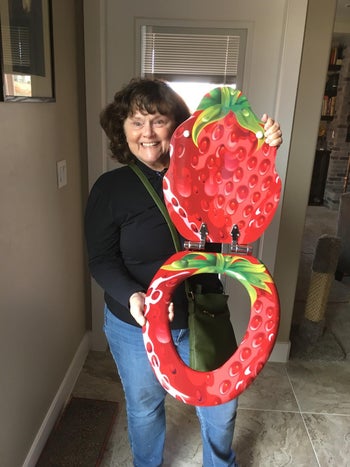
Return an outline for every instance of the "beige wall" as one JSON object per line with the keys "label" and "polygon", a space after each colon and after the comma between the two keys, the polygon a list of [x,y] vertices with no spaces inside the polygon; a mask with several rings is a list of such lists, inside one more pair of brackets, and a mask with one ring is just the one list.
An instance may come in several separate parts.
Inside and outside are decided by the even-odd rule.
{"label": "beige wall", "polygon": [[[56,86],[56,103],[0,103],[0,156],[1,160],[0,181],[0,242],[1,260],[0,283],[0,398],[1,412],[0,435],[0,464],[4,467],[18,467],[22,465],[86,332],[86,292],[83,247],[82,216],[82,191],[85,186],[82,182],[82,157],[79,137],[80,125],[85,116],[78,113],[78,73],[76,10],[81,3],[68,0],[53,0],[53,21]],[[58,191],[56,179],[56,161],[66,158],[68,170],[68,185]],[[83,91],[83,83],[79,83],[79,89]]]}
{"label": "beige wall", "polygon": [[275,277],[281,300],[281,322],[279,334],[279,339],[284,340],[289,339],[300,256],[300,252],[313,167],[323,95],[330,51],[336,2],[335,0],[309,0],[301,65],[297,99],[293,126],[288,168],[285,184],[285,194],[282,206],[282,213],[276,260]]}

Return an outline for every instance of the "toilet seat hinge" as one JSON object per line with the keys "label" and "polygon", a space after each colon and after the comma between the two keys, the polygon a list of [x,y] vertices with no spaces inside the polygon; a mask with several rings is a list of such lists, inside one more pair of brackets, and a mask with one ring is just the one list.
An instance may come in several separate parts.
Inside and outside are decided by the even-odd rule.
{"label": "toilet seat hinge", "polygon": [[247,255],[251,254],[253,249],[251,245],[238,245],[238,240],[240,235],[239,228],[235,223],[231,231],[232,240],[231,244],[230,249],[231,252],[241,254],[247,254]]}
{"label": "toilet seat hinge", "polygon": [[203,223],[202,222],[200,229],[200,242],[193,242],[187,239],[184,243],[184,248],[187,250],[204,250],[205,248],[206,238],[208,234],[207,224]]}

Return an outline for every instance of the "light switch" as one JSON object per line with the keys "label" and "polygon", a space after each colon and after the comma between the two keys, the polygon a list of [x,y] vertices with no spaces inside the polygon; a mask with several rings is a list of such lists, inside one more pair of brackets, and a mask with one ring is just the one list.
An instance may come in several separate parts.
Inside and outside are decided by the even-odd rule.
{"label": "light switch", "polygon": [[67,185],[67,167],[66,160],[62,160],[57,162],[57,184],[59,189]]}

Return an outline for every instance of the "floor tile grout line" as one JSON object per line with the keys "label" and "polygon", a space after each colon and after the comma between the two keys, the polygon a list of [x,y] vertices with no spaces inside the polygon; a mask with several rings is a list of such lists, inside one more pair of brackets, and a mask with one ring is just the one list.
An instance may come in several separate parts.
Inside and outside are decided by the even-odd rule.
{"label": "floor tile grout line", "polygon": [[301,414],[306,415],[316,415],[329,416],[342,417],[346,418],[350,418],[350,414],[344,414],[336,413],[324,412],[306,411],[302,411]]}
{"label": "floor tile grout line", "polygon": [[327,412],[307,411],[296,410],[274,409],[266,409],[250,407],[242,407],[238,406],[238,411],[251,411],[262,412],[287,413],[305,415],[314,415],[319,416],[317,415],[326,416],[332,416],[346,418],[350,418],[350,414],[346,414],[334,413]]}
{"label": "floor tile grout line", "polygon": [[319,461],[317,453],[308,428],[304,417],[302,412],[301,414],[300,412],[301,419],[303,423],[305,429],[311,446],[315,456],[316,462],[317,462],[320,467],[321,465]]}
{"label": "floor tile grout line", "polygon": [[261,412],[265,412],[267,413],[272,412],[276,413],[280,412],[281,413],[285,413],[300,414],[300,411],[298,410],[292,410],[274,409],[268,409],[241,407],[238,406],[238,411],[244,411],[242,410]]}
{"label": "floor tile grout line", "polygon": [[321,467],[316,450],[304,417],[301,408],[299,401],[297,396],[290,376],[288,371],[288,367],[286,365],[285,369],[287,377],[288,380],[293,394],[297,404],[299,411],[300,417],[302,421],[304,428],[306,432],[312,449],[317,463],[319,467]]}
{"label": "floor tile grout line", "polygon": [[298,408],[299,413],[301,413],[301,407],[295,391],[294,388],[293,384],[288,371],[288,367],[287,365],[284,367],[287,378],[293,394],[295,400]]}

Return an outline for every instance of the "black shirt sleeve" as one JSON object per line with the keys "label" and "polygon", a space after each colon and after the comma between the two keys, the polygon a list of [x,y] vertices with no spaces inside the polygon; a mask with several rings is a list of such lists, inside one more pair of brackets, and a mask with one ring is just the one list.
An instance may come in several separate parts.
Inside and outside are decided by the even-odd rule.
{"label": "black shirt sleeve", "polygon": [[120,248],[120,232],[121,226],[117,225],[116,221],[113,217],[112,199],[96,184],[92,189],[87,204],[85,216],[85,230],[90,272],[93,277],[108,295],[125,307],[128,307],[129,297],[135,292],[144,290],[144,286],[137,281],[130,273],[125,266]]}

